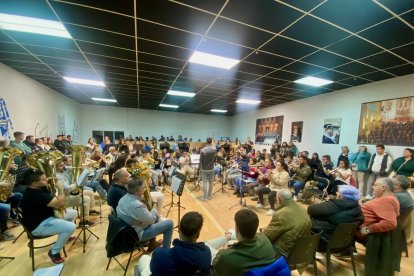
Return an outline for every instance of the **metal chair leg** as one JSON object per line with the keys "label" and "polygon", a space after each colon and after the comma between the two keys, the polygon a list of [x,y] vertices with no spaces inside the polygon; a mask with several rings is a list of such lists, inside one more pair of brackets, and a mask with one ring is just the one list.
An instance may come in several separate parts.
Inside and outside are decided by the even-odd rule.
{"label": "metal chair leg", "polygon": [[110,257],[107,265],[106,270],[108,270],[110,264],[112,259],[112,256],[111,259]]}
{"label": "metal chair leg", "polygon": [[353,253],[353,249],[351,248],[350,247],[349,251],[351,258],[352,265],[353,269],[354,276],[357,276],[356,267]]}
{"label": "metal chair leg", "polygon": [[328,249],[326,253],[326,257],[327,271],[327,275],[330,276],[332,275],[331,266],[331,253],[329,249],[329,245],[328,248]]}
{"label": "metal chair leg", "polygon": [[132,249],[127,263],[127,264],[125,268],[124,276],[127,274],[127,271],[132,257],[133,251]]}
{"label": "metal chair leg", "polygon": [[315,276],[318,276],[318,272],[316,259],[314,259],[313,262]]}
{"label": "metal chair leg", "polygon": [[26,231],[23,230],[13,241],[12,243],[14,244],[24,233]]}

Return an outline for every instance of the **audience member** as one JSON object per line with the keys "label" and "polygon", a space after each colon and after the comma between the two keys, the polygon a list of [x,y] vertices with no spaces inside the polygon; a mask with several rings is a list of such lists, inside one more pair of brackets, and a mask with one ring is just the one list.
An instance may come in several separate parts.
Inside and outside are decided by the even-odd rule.
{"label": "audience member", "polygon": [[327,174],[333,175],[335,178],[335,180],[331,182],[327,190],[329,195],[335,195],[338,190],[338,186],[341,185],[350,185],[350,180],[352,175],[352,171],[349,167],[348,159],[340,160],[339,167],[327,172]]}
{"label": "audience member", "polygon": [[411,184],[409,179],[405,176],[401,175],[397,175],[395,178],[391,178],[394,184],[394,189],[393,191],[399,202],[400,206],[400,214],[405,211],[412,209],[413,209],[414,206],[413,199],[409,193],[408,190],[409,189]]}
{"label": "audience member", "polygon": [[366,179],[368,167],[369,162],[371,155],[367,150],[367,146],[360,146],[357,153],[356,153],[351,156],[349,156],[350,162],[351,163],[353,176],[357,183],[359,189],[362,195],[367,190],[366,183]]}
{"label": "audience member", "polygon": [[392,160],[390,156],[385,151],[385,146],[379,143],[376,147],[376,152],[371,156],[367,171],[369,175],[367,182],[367,190],[363,191],[363,195],[367,195],[368,199],[372,197],[372,186],[377,179],[388,176],[391,170]]}
{"label": "audience member", "polygon": [[222,276],[232,275],[233,276],[242,276],[251,269],[271,264],[275,259],[274,251],[268,238],[262,234],[257,234],[259,219],[256,213],[247,209],[242,209],[235,214],[235,229],[238,242],[225,249],[220,250],[214,259],[212,264],[215,275]]}
{"label": "audience member", "polygon": [[402,175],[408,177],[412,175],[413,175],[414,171],[414,157],[413,159],[414,150],[409,148],[405,148],[403,151],[403,156],[396,159],[392,162],[391,168],[394,174],[397,175]]}
{"label": "audience member", "polygon": [[297,164],[292,163],[291,166],[291,172],[294,173],[293,177],[293,181],[294,181],[292,185],[294,189],[294,199],[292,200],[296,201],[299,193],[303,188],[304,187],[306,182],[311,175],[312,174],[312,170],[311,169],[308,165],[308,159],[305,157],[301,156],[300,158],[299,156],[299,163]]}
{"label": "audience member", "polygon": [[271,221],[268,226],[263,232],[267,236],[274,246],[275,253],[276,259],[282,255],[287,256],[292,248],[297,238],[302,236],[311,235],[311,221],[305,209],[297,203],[292,200],[292,195],[290,190],[285,189],[277,192],[277,203],[278,207],[272,217]]}
{"label": "audience member", "polygon": [[[133,179],[128,184],[128,193],[119,200],[116,212],[118,217],[123,220],[134,228],[141,242],[149,241],[151,240],[148,251],[151,251],[162,244],[163,248],[170,248],[173,230],[173,222],[167,219],[163,220],[160,220],[160,216],[157,211],[157,203],[154,203],[154,207],[150,210],[147,209],[146,205],[142,202],[145,189],[144,183],[139,179]],[[163,233],[163,240],[155,242],[154,238]]]}
{"label": "audience member", "polygon": [[349,164],[348,154],[349,156],[349,150],[348,146],[342,146],[341,149],[341,153],[338,158],[337,163],[337,167],[339,167],[340,161],[344,160],[348,161]]}

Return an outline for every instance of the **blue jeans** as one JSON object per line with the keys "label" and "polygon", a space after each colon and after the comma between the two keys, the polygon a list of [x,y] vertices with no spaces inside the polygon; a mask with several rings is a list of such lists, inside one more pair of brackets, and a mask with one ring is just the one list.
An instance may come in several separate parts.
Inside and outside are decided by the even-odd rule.
{"label": "blue jeans", "polygon": [[101,198],[101,199],[106,200],[107,196],[107,194],[106,192],[98,181],[90,181],[86,183],[86,186],[93,189],[97,191]]}
{"label": "blue jeans", "polygon": [[72,234],[75,232],[76,226],[73,221],[77,215],[77,211],[73,209],[67,209],[65,214],[64,219],[54,218],[56,217],[50,217],[46,220],[42,221],[38,227],[32,231],[32,234],[36,236],[58,235],[57,239],[51,250],[53,254],[61,253],[60,252]]}
{"label": "blue jeans", "polygon": [[163,245],[161,245],[165,248],[170,248],[172,239],[173,229],[173,222],[170,220],[163,220],[165,221],[160,221],[147,227],[143,231],[141,239],[142,242],[147,241],[155,237],[160,234],[163,234]]}
{"label": "blue jeans", "polygon": [[295,192],[295,196],[298,196],[298,194],[300,191],[301,190],[302,190],[305,185],[305,183],[303,181],[295,180],[294,184],[293,182],[293,187]]}
{"label": "blue jeans", "polygon": [[[202,170],[203,187],[204,199],[208,199],[207,198],[212,196],[212,192],[214,183],[214,170]],[[207,178],[209,178],[209,185],[207,190],[207,188]]]}
{"label": "blue jeans", "polygon": [[0,232],[3,232],[7,230],[7,220],[9,215],[10,209],[10,204],[0,203]]}
{"label": "blue jeans", "polygon": [[[9,197],[7,199],[5,203],[8,204],[10,204],[11,209],[17,208],[20,206],[20,202],[22,198],[22,193],[16,192]],[[16,219],[17,217],[17,215],[12,211],[10,212],[10,216],[12,219]]]}

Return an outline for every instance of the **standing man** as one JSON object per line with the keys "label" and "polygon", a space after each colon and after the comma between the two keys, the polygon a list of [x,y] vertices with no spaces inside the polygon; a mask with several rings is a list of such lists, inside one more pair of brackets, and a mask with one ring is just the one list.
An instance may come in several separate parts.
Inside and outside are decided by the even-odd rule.
{"label": "standing man", "polygon": [[[200,163],[203,181],[203,191],[204,195],[203,200],[205,201],[209,199],[211,200],[214,181],[214,165],[216,157],[217,152],[216,148],[212,144],[212,137],[211,139],[210,137],[206,139],[207,145],[201,150],[200,155]],[[207,178],[209,178],[209,186],[207,191],[207,189]]]}
{"label": "standing man", "polygon": [[376,152],[371,157],[368,167],[368,171],[369,177],[367,183],[367,190],[363,192],[366,193],[368,198],[372,198],[373,185],[377,179],[387,177],[391,171],[392,159],[385,151],[385,146],[382,144],[378,144],[376,147]]}

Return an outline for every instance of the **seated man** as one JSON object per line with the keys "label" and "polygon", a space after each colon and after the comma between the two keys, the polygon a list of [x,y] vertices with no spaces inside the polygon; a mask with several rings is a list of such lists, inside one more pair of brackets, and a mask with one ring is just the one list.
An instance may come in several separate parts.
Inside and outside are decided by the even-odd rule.
{"label": "seated man", "polygon": [[246,173],[250,171],[249,164],[249,162],[246,154],[242,154],[240,161],[239,159],[238,161],[235,168],[229,172],[228,176],[227,177],[227,183],[230,189],[236,186],[236,180],[240,177],[241,177],[243,173]]}
{"label": "seated man", "polygon": [[190,179],[194,178],[195,173],[195,169],[190,165],[190,157],[186,154],[188,153],[184,151],[183,153],[182,151],[182,155],[179,159],[179,167],[182,174],[186,176],[188,175]]}
{"label": "seated man", "polygon": [[[307,210],[312,222],[312,232],[317,233],[322,232],[322,236],[327,240],[330,240],[332,234],[340,223],[350,223],[357,222],[361,223],[363,220],[362,212],[359,204],[360,194],[359,190],[349,185],[341,185],[337,187],[339,188],[336,199],[323,202],[316,204],[310,205]],[[325,251],[326,244],[320,241],[319,246],[319,251]]]}
{"label": "seated man", "polygon": [[[145,189],[144,183],[139,179],[133,179],[128,184],[128,193],[120,199],[116,211],[119,218],[123,220],[134,228],[139,238],[142,242],[151,240],[160,234],[163,234],[163,239],[162,244],[164,248],[170,248],[173,229],[173,222],[170,220],[160,220],[160,216],[157,211],[157,203],[154,203],[152,210],[148,210],[144,202],[142,202]],[[155,249],[160,243],[151,245],[149,251]]]}
{"label": "seated man", "polygon": [[[56,176],[58,180],[63,183],[65,192],[66,198],[65,208],[74,207],[80,207],[81,215],[79,225],[93,226],[95,224],[89,220],[89,214],[100,213],[94,210],[95,205],[95,201],[94,192],[91,190],[84,189],[83,194],[84,205],[82,207],[82,200],[80,192],[78,190],[78,194],[73,194],[76,190],[77,184],[75,183],[70,183],[70,171],[66,171],[65,166],[63,161],[57,163],[56,168]],[[85,212],[84,217],[84,222],[82,212]]]}
{"label": "seated man", "polygon": [[155,276],[158,275],[168,276],[179,275],[194,275],[195,272],[199,271],[204,274],[210,270],[212,257],[209,246],[203,242],[197,242],[203,223],[203,217],[197,212],[188,212],[182,218],[179,227],[179,239],[175,239],[173,242],[174,248],[167,248],[161,247],[156,249],[152,255],[152,259],[149,255],[143,255],[139,260],[138,267],[142,276],[151,275]]}
{"label": "seated man", "polygon": [[299,159],[299,163],[297,164],[292,163],[291,166],[292,167],[291,172],[293,172],[294,173],[293,178],[294,181],[292,185],[294,189],[295,193],[293,201],[297,201],[297,197],[299,193],[303,188],[304,187],[306,182],[312,173],[311,169],[308,165],[308,158],[304,156],[300,156]]}
{"label": "seated man", "polygon": [[[162,215],[162,209],[164,200],[164,196],[162,192],[158,191],[158,188],[152,177],[149,178],[148,183],[150,190],[150,194],[153,202],[157,203],[157,210],[160,216]],[[127,168],[130,168],[133,164],[139,162],[134,159],[131,159],[127,161]],[[133,175],[130,177],[135,178],[139,177],[140,176]]]}
{"label": "seated man", "polygon": [[47,189],[47,180],[45,175],[42,171],[30,169],[26,172],[25,181],[28,186],[22,198],[21,206],[24,224],[31,233],[36,236],[58,235],[58,237],[48,254],[54,264],[58,264],[64,262],[64,259],[60,256],[60,252],[65,244],[69,239],[72,233],[74,233],[76,226],[73,222],[77,215],[77,211],[73,209],[66,209],[63,219],[56,218],[54,212],[56,208],[63,208],[65,205],[65,196],[63,184],[61,182],[57,182],[57,186],[58,196],[51,195]]}
{"label": "seated man", "polygon": [[129,183],[130,179],[130,175],[128,171],[124,168],[121,168],[114,173],[113,178],[113,182],[110,188],[109,189],[107,201],[108,205],[112,207],[113,211],[116,211],[116,209],[118,205],[119,200],[126,194],[127,194],[127,184]]}
{"label": "seated man", "polygon": [[400,214],[405,211],[408,210],[413,209],[414,205],[413,200],[411,196],[408,191],[408,187],[409,189],[411,184],[409,179],[405,176],[401,175],[397,175],[395,178],[391,178],[391,179],[394,183],[394,193],[398,200],[400,204]]}
{"label": "seated man", "polygon": [[374,184],[373,188],[375,195],[373,199],[363,204],[361,208],[364,216],[364,219],[357,237],[360,242],[364,243],[368,234],[386,232],[393,230],[397,227],[397,219],[400,214],[400,204],[393,192],[394,188],[394,184],[390,178],[378,178]]}
{"label": "seated man", "polygon": [[287,256],[290,252],[297,238],[302,236],[311,235],[311,221],[305,209],[297,203],[293,201],[291,192],[287,189],[283,189],[278,192],[276,196],[277,204],[280,207],[273,213],[272,219],[267,228],[264,229],[264,233],[274,245],[276,259],[283,255],[283,256]]}
{"label": "seated man", "polygon": [[246,209],[242,209],[235,214],[236,231],[236,235],[239,242],[234,244],[228,248],[220,250],[214,259],[212,264],[215,275],[221,275],[225,276],[229,275],[236,276],[240,276],[245,275],[246,272],[254,268],[268,265],[274,262],[275,258],[274,251],[268,238],[262,234],[256,234],[258,228],[259,222],[257,214],[250,210]]}
{"label": "seated man", "polygon": [[[99,195],[102,200],[106,200],[107,194],[105,190],[99,181],[87,181],[86,183],[85,190],[90,190],[97,191]],[[68,168],[72,167],[72,162],[71,158],[65,157],[63,157],[62,160],[63,161],[66,168]],[[76,179],[72,180],[71,178],[71,174],[68,174],[70,182],[71,183],[76,181]]]}

